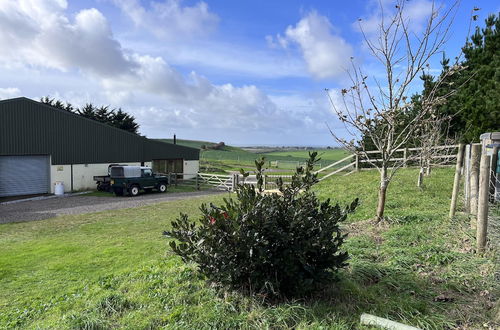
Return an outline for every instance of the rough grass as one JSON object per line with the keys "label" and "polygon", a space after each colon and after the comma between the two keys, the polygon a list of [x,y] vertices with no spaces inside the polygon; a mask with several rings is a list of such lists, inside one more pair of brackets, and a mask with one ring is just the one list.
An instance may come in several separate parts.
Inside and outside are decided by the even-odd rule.
{"label": "rough grass", "polygon": [[450,169],[434,170],[423,191],[415,188],[416,170],[404,170],[389,187],[387,215],[389,221],[381,226],[369,221],[376,204],[377,172],[369,171],[324,181],[315,187],[320,196],[346,202],[359,195],[362,205],[345,226],[350,235],[345,246],[351,255],[350,266],[341,272],[337,282],[311,297],[272,305],[234,293],[221,292],[204,281],[197,272],[194,265],[185,265],[169,251],[166,239],[160,235],[181,210],[193,216],[199,213],[196,207],[203,201],[220,202],[221,197],[168,202],[140,208],[62,217],[35,222],[0,225],[0,328],[103,329],[112,328],[237,329],[347,329],[358,328],[360,313],[367,312],[426,329],[495,327],[494,318],[498,291],[494,277],[494,251],[490,250],[482,258],[473,253],[468,220],[460,217],[450,222],[446,218],[453,173]]}

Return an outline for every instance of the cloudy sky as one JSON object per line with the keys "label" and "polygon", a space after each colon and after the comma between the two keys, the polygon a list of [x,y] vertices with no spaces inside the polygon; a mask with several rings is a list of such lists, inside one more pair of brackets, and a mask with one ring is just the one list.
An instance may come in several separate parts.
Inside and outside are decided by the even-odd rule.
{"label": "cloudy sky", "polygon": [[[0,0],[0,99],[23,96],[35,99],[48,95],[79,105],[89,102],[120,107],[136,116],[142,134],[152,138],[169,137],[176,133],[179,138],[218,141],[239,145],[334,145],[325,123],[333,129],[343,131],[331,110],[324,89],[339,89],[347,86],[345,70],[352,56],[373,75],[380,74],[380,69],[368,55],[357,22],[362,17],[366,32],[376,25],[380,11],[377,0],[326,1],[266,0],[211,1],[171,0],[99,0],[77,1],[55,0]],[[466,36],[471,8],[475,5],[481,8],[478,22],[482,22],[488,13],[498,12],[500,6],[496,0],[462,1],[445,51],[452,56],[456,55]],[[416,30],[431,8],[431,0],[411,0],[408,4],[408,14]],[[387,10],[391,10],[394,1],[381,0]],[[438,70],[439,62],[435,58],[431,64]],[[440,4],[448,7],[452,1],[443,0]]]}

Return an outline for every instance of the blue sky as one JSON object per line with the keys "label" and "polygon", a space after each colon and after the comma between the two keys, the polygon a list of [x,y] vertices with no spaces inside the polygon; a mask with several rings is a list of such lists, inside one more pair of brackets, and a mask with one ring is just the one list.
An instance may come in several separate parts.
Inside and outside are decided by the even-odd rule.
{"label": "blue sky", "polygon": [[[219,141],[240,145],[334,145],[325,123],[342,135],[348,137],[330,109],[324,88],[336,90],[347,86],[345,69],[352,55],[373,78],[381,74],[381,69],[369,56],[356,23],[358,18],[363,18],[363,23],[376,22],[380,8],[377,0],[328,1],[264,0],[215,1],[167,0],[146,1],[132,0],[100,0],[78,1],[52,0],[1,0],[0,5],[0,98],[24,96],[36,99],[48,95],[79,105],[89,102],[120,107],[134,115],[141,126],[141,133],[152,138],[169,137],[176,133],[179,138]],[[500,11],[498,0],[461,1],[445,50],[450,56],[455,56],[465,41],[471,9],[476,6],[481,8],[477,24],[482,24],[486,15]],[[432,0],[410,0],[408,4],[409,16],[417,31],[431,8]],[[382,0],[382,5],[390,12],[394,1]],[[429,63],[436,73],[439,68],[439,57]],[[448,8],[452,2],[444,0],[435,4]]]}

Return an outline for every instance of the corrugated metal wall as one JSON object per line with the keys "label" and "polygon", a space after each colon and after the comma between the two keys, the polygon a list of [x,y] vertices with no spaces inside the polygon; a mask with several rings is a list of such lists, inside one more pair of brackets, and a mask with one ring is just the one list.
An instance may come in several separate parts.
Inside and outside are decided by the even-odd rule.
{"label": "corrugated metal wall", "polygon": [[0,156],[0,197],[7,196],[11,196],[31,194],[41,194],[50,192],[50,183],[49,156],[37,156],[31,155],[29,156]]}
{"label": "corrugated metal wall", "polygon": [[155,159],[171,159],[180,158],[188,160],[198,160],[200,150],[147,139],[107,125],[25,98],[17,98],[0,101],[0,155],[21,155],[44,154],[52,156],[52,164],[74,164],[128,162],[143,162]]}

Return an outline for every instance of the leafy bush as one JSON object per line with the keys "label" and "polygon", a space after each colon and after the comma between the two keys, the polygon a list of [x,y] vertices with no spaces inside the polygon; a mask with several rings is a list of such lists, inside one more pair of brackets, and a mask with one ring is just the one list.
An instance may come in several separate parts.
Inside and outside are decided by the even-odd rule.
{"label": "leafy bush", "polygon": [[[266,296],[299,296],[311,291],[320,283],[333,279],[332,273],[347,265],[348,254],[340,250],[346,235],[342,234],[339,225],[357,206],[357,199],[346,208],[330,204],[330,200],[320,202],[314,193],[310,191],[311,186],[318,181],[317,175],[312,173],[317,154],[313,152],[305,168],[298,168],[290,185],[285,186],[281,180],[277,181],[280,193],[265,194],[263,190],[263,169],[264,159],[256,161],[257,185],[238,185],[236,199],[225,199],[222,206],[202,204],[201,209],[203,214],[198,224],[189,220],[187,214],[182,214],[172,225],[172,231],[164,233],[179,240],[180,242],[171,241],[170,245],[175,253],[181,256],[184,261],[197,263],[200,270],[209,280],[233,289],[260,293]],[[243,173],[245,178],[248,173]]]}

